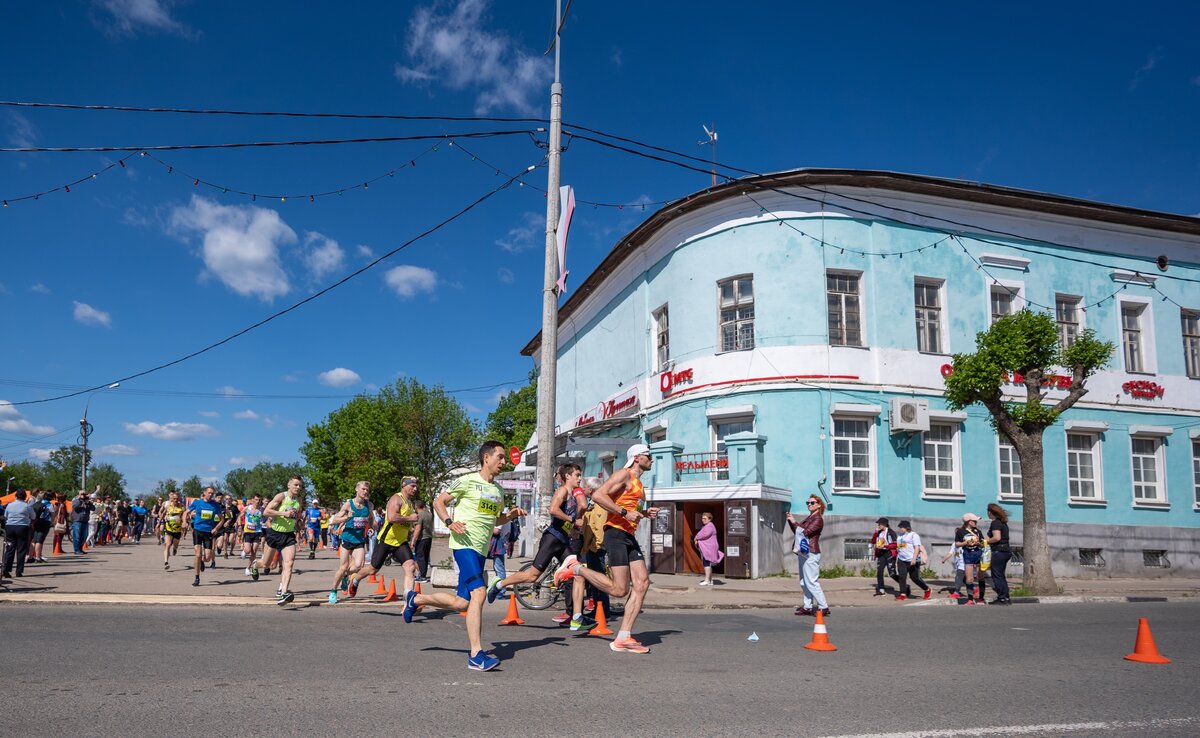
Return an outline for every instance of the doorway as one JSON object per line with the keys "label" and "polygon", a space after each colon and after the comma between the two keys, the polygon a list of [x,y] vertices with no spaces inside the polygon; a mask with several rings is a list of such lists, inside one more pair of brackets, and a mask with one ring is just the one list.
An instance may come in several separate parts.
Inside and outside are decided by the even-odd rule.
{"label": "doorway", "polygon": [[[716,527],[718,544],[723,552],[725,548],[724,531],[725,527],[724,503],[718,502],[682,502],[682,511],[678,518],[683,556],[679,560],[679,573],[703,574],[703,565],[697,548],[694,543],[694,535],[702,528],[701,515],[706,512],[713,514],[713,523]],[[724,573],[724,563],[714,566],[714,573]]]}

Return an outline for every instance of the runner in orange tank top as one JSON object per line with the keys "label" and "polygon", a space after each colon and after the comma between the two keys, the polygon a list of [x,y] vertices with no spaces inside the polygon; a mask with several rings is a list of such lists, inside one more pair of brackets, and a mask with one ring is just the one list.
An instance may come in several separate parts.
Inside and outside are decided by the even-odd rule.
{"label": "runner in orange tank top", "polygon": [[651,468],[653,460],[646,445],[637,443],[627,451],[627,464],[593,493],[592,500],[610,514],[605,525],[604,544],[612,574],[611,578],[602,572],[593,571],[579,564],[576,555],[568,556],[555,573],[555,583],[561,583],[575,576],[581,576],[589,583],[613,597],[619,598],[629,595],[620,630],[609,646],[615,652],[645,654],[650,650],[634,639],[631,633],[649,587],[648,568],[642,551],[635,537],[639,521],[657,516],[657,508],[646,508],[644,488],[640,476]]}

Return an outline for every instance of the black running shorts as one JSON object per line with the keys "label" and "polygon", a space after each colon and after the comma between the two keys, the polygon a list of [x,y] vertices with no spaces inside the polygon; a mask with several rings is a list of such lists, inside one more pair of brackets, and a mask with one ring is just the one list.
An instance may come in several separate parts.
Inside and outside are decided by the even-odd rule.
{"label": "black running shorts", "polygon": [[543,534],[536,554],[533,561],[533,568],[543,573],[549,565],[552,559],[557,558],[560,563],[564,560],[567,547],[567,544],[547,530]]}
{"label": "black running shorts", "polygon": [[381,570],[389,556],[397,563],[401,564],[414,559],[409,543],[405,543],[399,546],[394,546],[381,542],[377,542],[371,560],[371,567],[377,571]]}
{"label": "black running shorts", "polygon": [[629,566],[632,561],[645,561],[643,553],[635,537],[627,532],[613,527],[606,527],[604,535],[604,548],[608,557],[608,564],[611,569],[620,566]]}

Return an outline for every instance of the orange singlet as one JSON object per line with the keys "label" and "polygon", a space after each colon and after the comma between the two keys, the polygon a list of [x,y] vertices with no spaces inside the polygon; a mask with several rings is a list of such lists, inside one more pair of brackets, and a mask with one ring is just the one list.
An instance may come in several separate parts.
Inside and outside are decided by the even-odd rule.
{"label": "orange singlet", "polygon": [[[643,485],[639,478],[631,477],[630,481],[623,492],[617,497],[613,501],[617,506],[625,510],[641,510],[645,497]],[[635,534],[637,529],[636,525],[620,515],[609,513],[607,518],[606,527],[614,527],[625,531],[631,534]]]}

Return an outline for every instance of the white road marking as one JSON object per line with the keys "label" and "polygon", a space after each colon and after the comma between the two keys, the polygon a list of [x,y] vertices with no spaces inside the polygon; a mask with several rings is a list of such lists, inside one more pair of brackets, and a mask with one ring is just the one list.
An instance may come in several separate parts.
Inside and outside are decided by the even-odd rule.
{"label": "white road marking", "polygon": [[1188,717],[1172,719],[1156,719],[1141,721],[1116,721],[1029,725],[997,726],[974,728],[862,734],[850,734],[838,736],[827,736],[823,738],[953,738],[959,736],[1019,735],[1065,733],[1083,731],[1121,731],[1135,729],[1176,727],[1184,725],[1200,723],[1200,717]]}
{"label": "white road marking", "polygon": [[1027,631],[1031,629],[1027,628],[1017,627],[1013,627],[1010,629],[1017,631]]}

